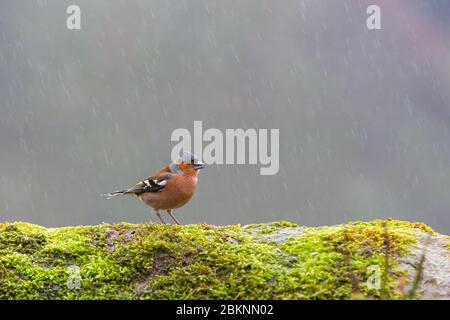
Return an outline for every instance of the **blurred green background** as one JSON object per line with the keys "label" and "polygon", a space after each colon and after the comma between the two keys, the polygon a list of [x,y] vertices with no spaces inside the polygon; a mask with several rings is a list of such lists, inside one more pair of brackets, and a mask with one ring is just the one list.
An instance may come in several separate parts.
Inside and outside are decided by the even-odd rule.
{"label": "blurred green background", "polygon": [[[201,173],[197,196],[176,215],[185,223],[242,224],[276,220],[290,220],[300,224],[317,225],[390,217],[424,221],[439,231],[450,233],[450,133],[450,2],[411,0],[359,1],[306,0],[302,1],[220,1],[200,0],[171,1],[5,0],[0,2],[0,220],[24,220],[48,226],[56,226],[125,221],[144,222],[154,218],[149,209],[131,197],[105,201],[100,194],[133,184],[170,161],[172,131],[180,127],[192,130],[193,120],[203,120],[204,128],[280,128],[280,172],[274,176],[261,176],[257,165],[213,165]],[[377,3],[382,9],[382,30],[370,31],[366,28],[366,7]],[[81,6],[81,31],[66,29],[66,9],[71,3]]]}

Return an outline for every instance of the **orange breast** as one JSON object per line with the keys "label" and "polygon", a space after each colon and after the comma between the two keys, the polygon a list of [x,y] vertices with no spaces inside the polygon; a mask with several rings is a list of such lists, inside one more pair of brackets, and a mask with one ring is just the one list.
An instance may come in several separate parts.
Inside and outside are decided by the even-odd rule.
{"label": "orange breast", "polygon": [[194,194],[196,189],[197,179],[196,177],[182,176],[174,176],[172,179],[168,180],[166,187],[159,192],[151,193],[145,193],[140,195],[141,200],[146,204],[151,207],[157,210],[166,210],[175,209],[180,207],[184,205],[191,199]]}

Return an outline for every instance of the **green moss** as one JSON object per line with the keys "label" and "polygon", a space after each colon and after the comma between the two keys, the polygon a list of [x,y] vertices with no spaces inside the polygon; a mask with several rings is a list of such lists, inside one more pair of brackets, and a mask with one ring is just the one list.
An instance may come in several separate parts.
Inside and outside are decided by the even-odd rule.
{"label": "green moss", "polygon": [[[396,268],[397,258],[406,253],[420,232],[434,232],[424,224],[390,220],[386,221],[359,222],[327,227],[301,228],[291,222],[277,222],[257,225],[216,227],[208,225],[164,226],[157,224],[125,224],[71,227],[48,229],[26,223],[0,224],[0,299],[340,299],[363,298],[395,298],[400,297],[396,289],[397,280],[403,275]],[[368,266],[379,266],[385,275],[382,288],[374,290],[367,287]],[[73,266],[79,267],[80,289],[73,288],[70,283],[73,279]],[[279,238],[271,237],[288,229],[296,231]],[[386,266],[386,253],[389,258]]]}
{"label": "green moss", "polygon": [[256,224],[252,224],[244,226],[245,230],[252,233],[256,233],[260,235],[264,234],[268,234],[283,228],[296,228],[299,226],[294,223],[286,221],[278,221],[280,222],[264,223]]}

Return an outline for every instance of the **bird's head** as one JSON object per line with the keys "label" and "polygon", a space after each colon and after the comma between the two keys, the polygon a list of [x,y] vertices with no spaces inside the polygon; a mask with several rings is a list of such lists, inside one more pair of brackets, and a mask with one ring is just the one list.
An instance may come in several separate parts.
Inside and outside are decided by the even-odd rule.
{"label": "bird's head", "polygon": [[192,174],[197,175],[199,171],[207,166],[202,162],[193,154],[185,151],[182,155],[175,163],[176,167],[184,173],[187,174]]}

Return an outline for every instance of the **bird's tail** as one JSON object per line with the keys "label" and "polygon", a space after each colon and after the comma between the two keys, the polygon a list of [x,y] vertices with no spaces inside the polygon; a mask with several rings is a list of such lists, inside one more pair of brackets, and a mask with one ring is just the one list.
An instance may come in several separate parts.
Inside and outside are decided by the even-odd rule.
{"label": "bird's tail", "polygon": [[116,191],[106,194],[104,194],[102,195],[108,199],[110,199],[114,197],[119,196],[130,194],[133,194],[133,192],[130,192],[130,189],[123,189],[125,190]]}

